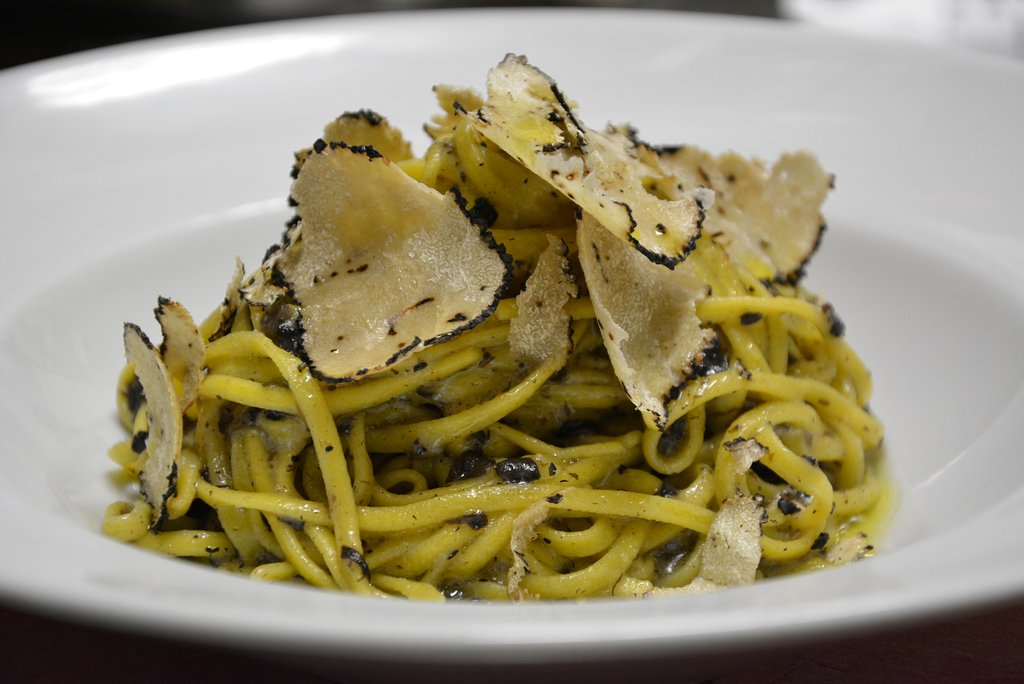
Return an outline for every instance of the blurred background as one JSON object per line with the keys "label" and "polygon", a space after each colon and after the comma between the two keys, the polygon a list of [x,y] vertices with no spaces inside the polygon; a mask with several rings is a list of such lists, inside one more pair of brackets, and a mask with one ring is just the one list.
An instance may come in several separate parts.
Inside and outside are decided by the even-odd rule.
{"label": "blurred background", "polygon": [[649,8],[752,16],[809,23],[889,39],[950,46],[1024,59],[1024,0],[636,0],[507,0],[498,2],[482,0],[37,0],[29,3],[5,2],[0,12],[0,69],[97,47],[177,33],[242,24],[306,17],[363,12],[390,12],[414,9],[440,8],[573,6]]}

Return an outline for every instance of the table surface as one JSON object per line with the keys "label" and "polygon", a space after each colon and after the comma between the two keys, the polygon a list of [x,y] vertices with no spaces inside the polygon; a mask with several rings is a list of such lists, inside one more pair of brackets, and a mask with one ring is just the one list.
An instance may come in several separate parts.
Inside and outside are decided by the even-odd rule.
{"label": "table surface", "polygon": [[[1003,682],[1024,681],[1024,599],[1019,599],[971,613],[933,619],[923,624],[881,630],[865,635],[808,645],[761,662],[738,658],[742,665],[732,671],[701,680],[705,684],[769,684],[785,682],[860,682],[864,681],[945,682],[970,681]],[[8,607],[0,609],[0,671],[5,682],[74,683],[83,684],[145,681],[149,684],[179,684],[183,682],[217,682],[221,684],[252,684],[254,672],[259,672],[259,684],[347,682],[344,678],[329,680],[246,654],[215,647],[178,642],[66,622]]]}

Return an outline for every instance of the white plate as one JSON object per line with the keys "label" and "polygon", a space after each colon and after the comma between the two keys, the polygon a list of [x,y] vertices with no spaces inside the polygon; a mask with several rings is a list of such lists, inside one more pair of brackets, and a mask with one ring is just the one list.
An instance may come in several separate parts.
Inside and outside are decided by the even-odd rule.
{"label": "white plate", "polygon": [[[0,454],[0,535],[5,543],[0,589],[8,599],[47,612],[174,637],[197,638],[305,661],[348,677],[380,666],[417,668],[418,677],[452,673],[457,666],[532,665],[565,681],[573,671],[555,666],[582,660],[599,669],[641,658],[663,663],[861,629],[1006,598],[1024,590],[1024,465],[1018,437],[1024,415],[1020,345],[1024,329],[1024,248],[1019,163],[1024,157],[1024,69],[1012,62],[857,40],[776,23],[645,12],[486,11],[366,16],[255,26],[115,47],[0,73],[0,179],[6,247],[1,258],[7,290],[0,306],[0,411],[5,445]],[[687,142],[770,157],[788,148],[811,148],[838,177],[825,246],[811,268],[812,284],[831,297],[877,380],[876,410],[887,423],[889,451],[902,500],[890,534],[876,557],[850,567],[708,595],[650,601],[509,605],[431,605],[367,600],[289,586],[270,586],[150,554],[107,540],[96,531],[103,507],[115,495],[104,451],[120,434],[113,415],[114,377],[121,364],[121,321],[148,322],[158,294],[173,296],[198,312],[215,306],[238,253],[252,266],[282,229],[291,152],[316,138],[323,123],[344,110],[373,107],[413,134],[434,111],[430,86],[440,81],[482,87],[485,71],[509,51],[524,53],[558,80],[591,125],[630,120],[653,143]]]}

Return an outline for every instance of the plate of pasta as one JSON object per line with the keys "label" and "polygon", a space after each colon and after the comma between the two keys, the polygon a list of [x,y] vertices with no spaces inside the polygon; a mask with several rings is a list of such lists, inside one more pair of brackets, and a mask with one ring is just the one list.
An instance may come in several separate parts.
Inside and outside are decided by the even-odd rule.
{"label": "plate of pasta", "polygon": [[1,74],[3,169],[10,241],[3,266],[15,288],[3,302],[4,458],[0,526],[12,550],[0,573],[6,599],[103,624],[256,649],[347,680],[413,671],[421,678],[487,670],[499,677],[582,677],[644,660],[661,668],[716,667],[710,655],[796,643],[991,602],[1020,593],[1024,543],[1014,534],[1024,490],[1015,429],[1024,413],[1024,368],[1013,361],[1024,327],[1024,254],[1014,162],[1024,151],[1013,124],[1024,116],[1024,68],[976,56],[858,40],[777,23],[652,12],[483,10],[360,16],[279,23],[166,38],[29,65]]}

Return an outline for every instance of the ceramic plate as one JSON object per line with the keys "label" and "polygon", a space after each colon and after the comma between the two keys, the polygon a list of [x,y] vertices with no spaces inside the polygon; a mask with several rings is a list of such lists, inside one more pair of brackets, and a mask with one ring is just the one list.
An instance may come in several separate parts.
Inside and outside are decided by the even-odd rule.
{"label": "ceramic plate", "polygon": [[[1024,421],[1020,341],[1024,336],[1024,203],[1018,164],[1024,157],[1024,69],[1018,63],[842,37],[781,23],[648,12],[532,10],[369,15],[262,25],[132,44],[21,67],[0,74],[0,187],[5,245],[1,259],[7,292],[0,303],[0,473],[0,534],[5,544],[0,591],[11,602],[74,619],[259,651],[352,678],[411,668],[423,679],[477,666],[508,674],[532,669],[567,681],[585,669],[683,661],[750,647],[788,645],[999,600],[1024,590],[1024,467],[1018,431]],[[97,532],[104,506],[117,495],[105,449],[121,435],[114,416],[114,381],[122,361],[121,322],[149,320],[157,295],[173,296],[198,313],[217,304],[237,255],[252,267],[282,230],[292,151],[313,141],[326,121],[345,110],[373,107],[413,136],[435,109],[430,86],[444,82],[482,87],[486,71],[508,52],[523,53],[558,80],[593,126],[629,120],[652,143],[688,143],[771,158],[787,149],[811,148],[837,177],[824,247],[811,266],[811,284],[832,299],[876,379],[875,411],[884,419],[900,506],[875,558],[847,567],[713,594],[657,600],[515,605],[429,604],[368,600],[293,586],[271,586],[154,555],[107,540]]]}

